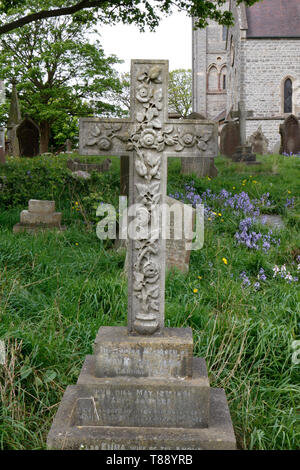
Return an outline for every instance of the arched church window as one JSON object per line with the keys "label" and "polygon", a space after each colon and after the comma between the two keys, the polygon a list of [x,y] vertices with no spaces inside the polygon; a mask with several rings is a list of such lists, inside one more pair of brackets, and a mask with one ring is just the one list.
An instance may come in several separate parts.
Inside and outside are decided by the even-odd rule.
{"label": "arched church window", "polygon": [[293,92],[292,87],[292,82],[290,78],[287,78],[284,83],[284,113],[292,113],[292,96]]}
{"label": "arched church window", "polygon": [[222,90],[226,90],[226,88],[227,68],[225,65],[224,67],[222,67],[220,74],[220,89]]}
{"label": "arched church window", "polygon": [[218,89],[218,74],[217,69],[215,66],[211,66],[208,72],[208,91],[217,91]]}

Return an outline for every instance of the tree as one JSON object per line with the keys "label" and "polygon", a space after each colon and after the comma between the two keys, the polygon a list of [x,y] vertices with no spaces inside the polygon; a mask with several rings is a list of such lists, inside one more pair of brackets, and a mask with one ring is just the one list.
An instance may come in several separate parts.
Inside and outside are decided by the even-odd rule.
{"label": "tree", "polygon": [[[16,79],[23,116],[26,112],[39,124],[41,131],[41,152],[47,152],[51,130],[70,126],[70,134],[65,137],[71,138],[75,128],[74,117],[94,114],[106,115],[114,111],[114,106],[102,100],[107,90],[118,90],[120,85],[117,74],[111,66],[120,61],[114,56],[106,57],[97,38],[92,45],[86,34],[93,32],[96,34],[93,27],[97,20],[88,13],[82,12],[75,17],[53,18],[47,21],[38,21],[19,29],[12,33],[0,36],[0,69],[1,75],[7,82]],[[61,135],[56,143],[61,144]]]}
{"label": "tree", "polygon": [[[221,9],[226,0],[137,0],[44,0],[42,9],[38,0],[0,0],[0,13],[6,14],[5,18],[1,18],[0,35],[38,20],[62,16],[73,15],[83,10],[90,11],[103,23],[115,24],[119,21],[130,24],[135,22],[143,31],[146,24],[153,30],[159,23],[161,14],[167,15],[171,13],[175,6],[178,10],[184,11],[190,16],[198,18],[196,27],[206,27],[208,18],[225,25],[230,25],[234,21],[231,13]],[[237,0],[237,4],[244,3],[248,7],[261,0]]]}
{"label": "tree", "polygon": [[180,114],[182,117],[186,117],[187,115],[191,113],[192,107],[192,73],[191,69],[186,70],[184,69],[177,69],[169,73],[169,85],[168,89],[169,95],[169,106],[170,110],[173,110]]}

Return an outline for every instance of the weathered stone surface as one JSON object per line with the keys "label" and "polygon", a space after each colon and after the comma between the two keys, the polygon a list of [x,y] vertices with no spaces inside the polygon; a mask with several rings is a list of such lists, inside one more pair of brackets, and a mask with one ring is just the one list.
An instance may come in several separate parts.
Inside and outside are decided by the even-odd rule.
{"label": "weathered stone surface", "polygon": [[113,426],[174,427],[184,427],[188,428],[208,426],[209,410],[209,385],[205,363],[203,359],[195,358],[193,376],[187,380],[179,380],[175,378],[163,377],[109,377],[95,377],[95,356],[87,356],[76,386],[81,399],[77,403],[76,411],[72,423],[79,425]]}
{"label": "weathered stone surface", "polygon": [[94,353],[96,356],[96,377],[103,377],[127,376],[140,377],[191,377],[192,373],[192,365],[193,345],[192,330],[189,328],[164,328],[161,335],[157,336],[131,336],[125,327],[101,327],[96,338],[94,346]]}
{"label": "weathered stone surface", "polygon": [[40,225],[38,224],[54,225],[58,226],[61,224],[62,214],[57,212],[49,213],[45,213],[31,212],[27,210],[23,210],[20,216],[20,220],[21,224],[28,225]]}
{"label": "weathered stone surface", "polygon": [[72,172],[72,176],[76,178],[81,178],[86,180],[91,179],[91,177],[90,173],[89,173],[85,171],[77,170],[79,171],[76,171]]}
{"label": "weathered stone surface", "polygon": [[197,178],[208,176],[212,178],[217,177],[218,171],[214,164],[214,158],[197,157],[195,158],[186,158],[182,157],[181,160],[181,174],[194,174]]}
{"label": "weathered stone surface", "polygon": [[31,212],[42,213],[46,214],[53,213],[55,210],[55,201],[41,200],[30,199],[28,203],[28,210]]}
{"label": "weathered stone surface", "polygon": [[268,153],[268,148],[269,142],[267,138],[265,136],[262,131],[262,127],[260,125],[259,128],[250,136],[249,140],[249,144],[250,144],[252,148],[252,152],[255,154],[264,155]]}
{"label": "weathered stone surface", "polygon": [[256,155],[252,153],[251,146],[243,145],[245,146],[241,146],[237,147],[235,152],[232,157],[232,161],[244,163],[250,165],[259,164],[261,163],[256,161]]}
{"label": "weathered stone surface", "polygon": [[280,228],[278,229],[284,228],[284,223],[281,216],[280,215],[270,214],[261,214],[259,218],[260,222],[267,225],[276,228]]}
{"label": "weathered stone surface", "polygon": [[39,200],[30,199],[28,205],[29,210],[23,210],[20,215],[20,223],[16,224],[13,228],[14,233],[24,232],[28,232],[33,233],[38,232],[42,230],[51,229],[55,228],[61,230],[65,230],[66,227],[62,227],[61,224],[62,214],[58,212],[54,212],[55,208],[55,201]]}
{"label": "weathered stone surface", "polygon": [[[170,237],[166,239],[166,269],[176,268],[183,272],[188,272],[189,268],[190,254],[190,250],[189,245],[191,244],[193,237],[193,227],[195,219],[195,210],[191,207],[173,199],[175,198],[166,197],[165,201],[172,210],[170,219],[166,229],[168,234]],[[177,233],[183,233],[182,237],[176,239],[177,226],[181,220],[181,225]]]}
{"label": "weathered stone surface", "polygon": [[224,125],[221,131],[220,138],[220,151],[221,155],[224,155],[231,158],[235,151],[235,150],[240,144],[240,138],[239,123],[235,121],[230,121]]}
{"label": "weathered stone surface", "polygon": [[300,128],[299,121],[296,116],[290,115],[285,119],[284,123],[280,125],[279,132],[280,132],[281,140],[280,153],[296,154],[300,152]]}
{"label": "weathered stone surface", "polygon": [[108,158],[99,164],[87,163],[83,163],[78,159],[68,159],[67,163],[67,167],[73,172],[83,171],[84,172],[90,172],[95,171],[101,173],[109,170],[111,166],[112,162],[111,159]]}
{"label": "weathered stone surface", "polygon": [[66,226],[62,226],[62,225],[59,226],[51,224],[33,225],[27,225],[19,223],[18,223],[14,225],[13,229],[13,233],[20,233],[25,232],[33,234],[42,232],[50,230],[54,230],[60,232],[62,232],[66,230]]}
{"label": "weathered stone surface", "polygon": [[199,155],[199,150],[206,152],[206,157],[216,156],[217,127],[206,121],[188,120],[184,122],[167,120],[167,85],[168,69],[166,61],[150,61],[138,60],[132,62],[131,120],[97,120],[81,122],[81,151],[129,157],[129,188],[130,204],[139,204],[136,213],[138,237],[129,237],[129,262],[128,329],[119,327],[101,327],[94,345],[94,356],[88,357],[76,385],[67,388],[48,437],[48,448],[63,448],[136,449],[235,448],[235,441],[227,406],[223,391],[210,391],[204,360],[192,360],[193,343],[191,329],[164,328],[165,239],[162,232],[163,223],[156,225],[155,235],[149,230],[160,210],[166,193],[167,161],[168,156],[195,157]]}
{"label": "weathered stone surface", "polygon": [[236,450],[236,444],[225,394],[222,389],[210,389],[210,407],[209,428],[185,428],[141,427],[84,426],[72,425],[74,405],[79,397],[78,390],[74,387],[68,387],[62,401],[48,436],[47,445],[48,449],[68,449],[77,450],[81,449],[94,450],[209,450]]}
{"label": "weathered stone surface", "polygon": [[[129,176],[129,205],[137,204],[147,217],[143,217],[143,223],[150,228],[156,213],[166,192],[167,164],[167,157],[196,157],[211,158],[217,155],[217,125],[213,121],[188,119],[182,120],[167,120],[168,110],[167,89],[168,61],[155,61],[137,60],[132,62],[131,79],[131,119],[112,119],[84,118],[80,120],[80,153],[85,155],[128,156],[130,161]],[[158,232],[158,238],[135,240],[131,238],[128,243],[128,320],[129,330],[144,334],[152,334],[163,328],[164,320],[165,252],[165,242]]]}
{"label": "weathered stone surface", "polygon": [[31,157],[39,155],[40,151],[40,131],[38,126],[33,120],[26,116],[16,128],[16,135],[18,139],[20,152],[20,156]]}
{"label": "weathered stone surface", "polygon": [[[218,171],[214,164],[214,158],[208,158],[204,156],[197,157],[190,157],[184,158],[186,157],[181,158],[181,174],[194,174],[198,177],[203,177],[208,176],[212,178],[217,176]],[[191,120],[195,119],[200,120],[205,120],[205,118],[202,114],[195,112],[191,112],[185,119]],[[203,136],[203,146],[202,150],[205,150],[205,136]]]}
{"label": "weathered stone surface", "polygon": [[4,147],[1,147],[0,145],[0,164],[4,165],[6,162],[5,156]]}

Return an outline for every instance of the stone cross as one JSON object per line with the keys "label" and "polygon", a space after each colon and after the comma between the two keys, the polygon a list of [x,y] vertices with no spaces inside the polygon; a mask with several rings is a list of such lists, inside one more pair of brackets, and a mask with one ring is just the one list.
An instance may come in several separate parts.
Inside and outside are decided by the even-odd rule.
{"label": "stone cross", "polygon": [[[129,205],[138,204],[137,217],[141,232],[145,234],[153,222],[155,215],[165,199],[167,179],[167,158],[172,156],[183,157],[193,157],[204,156],[211,158],[217,154],[217,127],[214,122],[202,120],[168,120],[168,101],[167,97],[168,81],[168,61],[160,60],[133,60],[131,64],[131,111],[129,119],[112,119],[84,118],[80,120],[80,154],[94,155],[117,156],[127,155],[129,159]],[[141,235],[140,239],[129,239],[128,248],[128,332],[133,335],[160,335],[164,326],[165,259],[165,241],[162,237],[162,229],[160,223],[157,236]]]}
{"label": "stone cross", "polygon": [[249,117],[253,116],[253,111],[250,111],[246,112],[245,102],[243,101],[239,101],[238,106],[238,111],[233,111],[230,113],[232,118],[239,118],[240,139],[240,145],[245,147],[246,143],[246,121],[247,117]]}

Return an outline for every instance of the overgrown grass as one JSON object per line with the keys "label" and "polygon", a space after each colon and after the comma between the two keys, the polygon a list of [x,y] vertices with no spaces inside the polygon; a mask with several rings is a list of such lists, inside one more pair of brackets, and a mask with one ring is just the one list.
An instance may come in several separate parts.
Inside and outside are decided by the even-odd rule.
{"label": "overgrown grass", "polygon": [[[166,284],[166,325],[173,327],[192,326],[194,333],[194,354],[206,357],[212,386],[225,388],[239,446],[246,449],[296,449],[300,447],[300,364],[292,364],[292,341],[300,339],[299,282],[288,283],[283,279],[272,277],[274,264],[296,268],[296,259],[300,254],[299,229],[299,198],[300,160],[278,156],[260,157],[263,165],[252,167],[231,164],[227,159],[217,158],[219,174],[214,180],[192,178],[199,193],[209,188],[215,193],[224,188],[233,192],[246,191],[255,199],[268,191],[274,203],[269,211],[282,214],[286,228],[278,232],[282,244],[266,252],[253,251],[235,243],[236,219],[227,212],[211,223],[206,224],[204,249],[192,253],[189,274],[184,275],[176,271],[168,273]],[[7,345],[7,362],[0,367],[0,449],[45,449],[46,436],[66,386],[76,383],[85,355],[92,353],[92,345],[98,329],[101,325],[126,325],[127,303],[127,280],[123,274],[124,254],[115,251],[96,237],[94,227],[86,223],[91,209],[87,187],[83,189],[83,194],[70,192],[60,199],[59,206],[68,227],[64,233],[46,232],[34,236],[27,234],[12,235],[12,225],[18,221],[22,206],[4,207],[0,213],[0,337]],[[115,160],[113,170],[103,178],[100,198],[106,202],[117,201],[119,164]],[[175,159],[169,165],[168,193],[181,190],[192,177],[179,175],[179,161]],[[245,270],[254,281],[260,268],[264,268],[267,278],[258,291],[241,286],[240,272]],[[294,209],[285,208],[286,197],[296,196]],[[54,193],[51,187],[48,199]]]}

